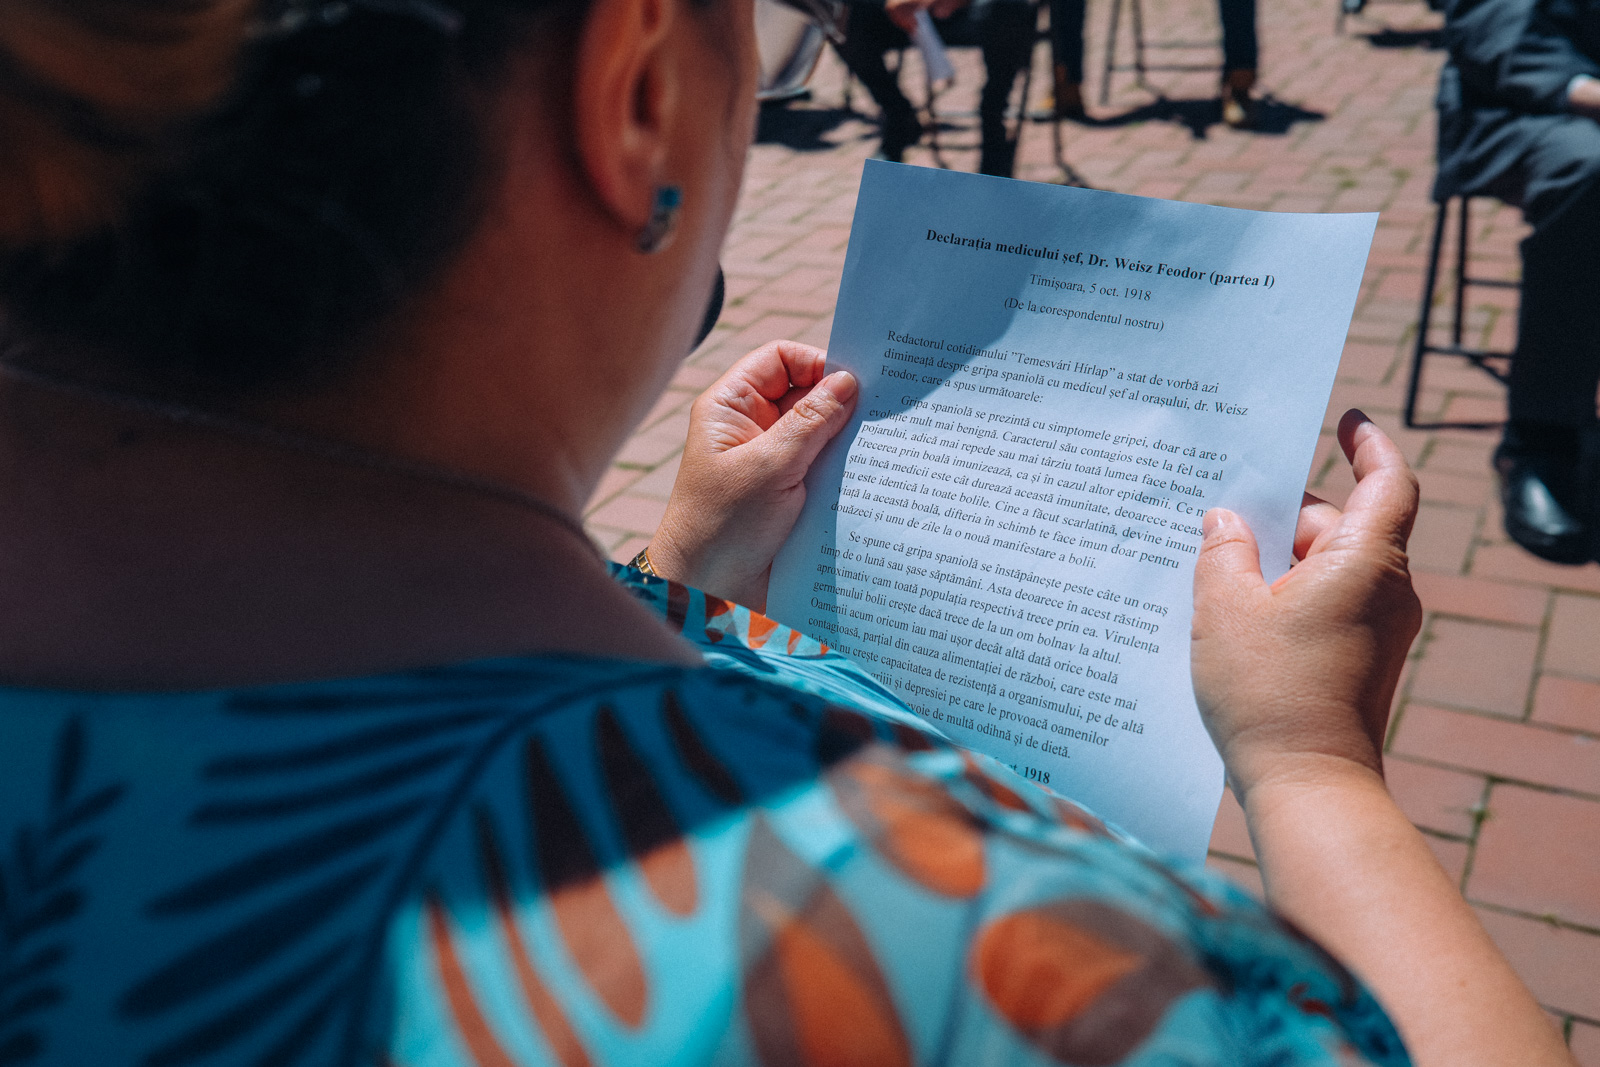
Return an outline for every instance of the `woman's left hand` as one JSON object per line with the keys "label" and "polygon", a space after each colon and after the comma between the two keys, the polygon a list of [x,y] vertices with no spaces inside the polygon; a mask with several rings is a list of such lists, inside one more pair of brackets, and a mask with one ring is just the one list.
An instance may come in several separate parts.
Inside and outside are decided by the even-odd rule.
{"label": "woman's left hand", "polygon": [[649,547],[650,562],[657,573],[759,611],[765,610],[771,563],[795,522],[805,499],[804,477],[823,446],[846,424],[854,407],[859,385],[847,371],[825,375],[826,351],[796,342],[774,341],[744,356],[694,402],[682,463],[664,517]]}

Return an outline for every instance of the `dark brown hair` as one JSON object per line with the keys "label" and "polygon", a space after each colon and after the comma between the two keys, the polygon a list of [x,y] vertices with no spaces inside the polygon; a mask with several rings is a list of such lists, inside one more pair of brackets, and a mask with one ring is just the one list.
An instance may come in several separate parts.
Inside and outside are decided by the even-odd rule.
{"label": "dark brown hair", "polygon": [[224,392],[288,386],[336,373],[361,336],[446,263],[475,221],[487,165],[478,101],[540,9],[582,4],[574,0],[0,0],[0,303],[12,333],[113,358],[174,389]]}

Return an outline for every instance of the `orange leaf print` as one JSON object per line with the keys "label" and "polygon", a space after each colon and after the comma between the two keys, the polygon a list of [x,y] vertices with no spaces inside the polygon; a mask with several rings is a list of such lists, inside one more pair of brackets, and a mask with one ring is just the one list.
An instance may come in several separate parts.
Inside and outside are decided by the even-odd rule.
{"label": "orange leaf print", "polygon": [[1308,985],[1304,982],[1299,982],[1290,987],[1287,993],[1289,999],[1303,1012],[1307,1014],[1325,1017],[1331,1019],[1336,1018],[1332,1009],[1325,1001],[1308,995]]}
{"label": "orange leaf print", "polygon": [[580,1039],[554,996],[539,975],[516,922],[510,887],[499,843],[488,811],[480,809],[477,813],[476,825],[479,853],[503,940],[510,953],[524,999],[558,1062],[565,1067],[588,1067],[590,1061]]}
{"label": "orange leaf print", "polygon": [[597,745],[606,791],[616,813],[616,823],[651,892],[666,910],[680,916],[689,916],[696,910],[698,889],[693,857],[682,831],[644,758],[635,750],[612,709],[603,706],[596,718]]}
{"label": "orange leaf print", "polygon": [[1051,795],[1051,805],[1060,822],[1070,828],[1101,837],[1111,837],[1110,833],[1101,821],[1079,806],[1060,797]]}
{"label": "orange leaf print", "polygon": [[732,628],[734,604],[721,598],[705,594],[705,635],[714,643],[720,642]]}
{"label": "orange leaf print", "polygon": [[761,614],[751,611],[749,615],[747,634],[747,644],[753,649],[760,649],[764,646],[772,633],[778,629],[779,624]]}
{"label": "orange leaf print", "polygon": [[1009,915],[984,928],[974,952],[980,983],[1001,1013],[1020,1029],[1032,1031],[1050,1028],[1072,1020],[1108,988],[1140,965],[1140,956],[1121,949],[1072,924],[1038,910]]}
{"label": "orange leaf print", "polygon": [[758,813],[752,820],[741,893],[739,930],[743,961],[743,1008],[759,1063],[771,1067],[909,1067],[912,1052],[885,982],[870,947],[844,904],[822,876],[787,848]]}
{"label": "orange leaf print", "polygon": [[970,898],[982,890],[986,876],[984,832],[975,817],[939,784],[905,770],[885,750],[875,749],[837,765],[827,778],[844,812],[893,867],[921,886],[940,895],[958,898]]}
{"label": "orange leaf print", "polygon": [[582,824],[564,793],[537,737],[528,739],[525,751],[525,774],[534,833],[535,854],[558,929],[573,959],[593,990],[625,1025],[636,1028],[643,1023],[647,998],[647,985],[640,952],[615,904]]}
{"label": "orange leaf print", "polygon": [[892,723],[891,729],[897,743],[902,749],[912,752],[932,750],[940,746],[932,735],[924,731],[900,722]]}
{"label": "orange leaf print", "polygon": [[965,777],[991,800],[1005,808],[1024,812],[1032,810],[1025,800],[1017,793],[988,774],[967,752],[963,751],[962,757],[965,768]]}
{"label": "orange leaf print", "polygon": [[1215,983],[1169,939],[1154,928],[1124,912],[1094,900],[1071,898],[1008,914],[985,923],[973,941],[969,959],[971,978],[997,1012],[1037,1047],[1060,1062],[1093,1067],[1120,1063],[1155,1029],[1173,1001],[1189,991]]}
{"label": "orange leaf print", "polygon": [[496,1038],[476,999],[455,949],[453,936],[444,907],[435,893],[429,893],[426,902],[426,913],[436,972],[458,1033],[477,1067],[517,1067],[516,1063]]}

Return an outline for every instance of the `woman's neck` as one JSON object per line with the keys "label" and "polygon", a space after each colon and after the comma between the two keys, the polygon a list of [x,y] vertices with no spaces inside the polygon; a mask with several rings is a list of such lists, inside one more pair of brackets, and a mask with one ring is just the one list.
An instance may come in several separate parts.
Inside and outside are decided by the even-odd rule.
{"label": "woman's neck", "polygon": [[195,688],[362,674],[503,655],[563,653],[693,664],[699,658],[611,581],[590,547],[540,509],[411,473],[365,467],[26,383],[0,382],[0,680],[96,690]]}

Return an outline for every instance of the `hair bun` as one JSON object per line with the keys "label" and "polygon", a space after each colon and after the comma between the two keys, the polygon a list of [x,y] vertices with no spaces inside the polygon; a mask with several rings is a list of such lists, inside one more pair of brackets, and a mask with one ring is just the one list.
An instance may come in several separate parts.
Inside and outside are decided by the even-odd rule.
{"label": "hair bun", "polygon": [[245,35],[257,16],[259,0],[0,0],[0,246],[20,247],[61,242],[116,221],[129,196],[171,146],[173,132],[217,104],[234,81]]}

